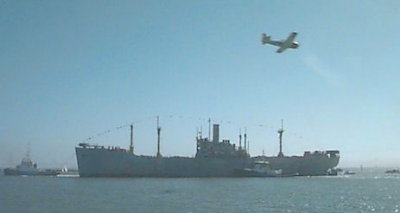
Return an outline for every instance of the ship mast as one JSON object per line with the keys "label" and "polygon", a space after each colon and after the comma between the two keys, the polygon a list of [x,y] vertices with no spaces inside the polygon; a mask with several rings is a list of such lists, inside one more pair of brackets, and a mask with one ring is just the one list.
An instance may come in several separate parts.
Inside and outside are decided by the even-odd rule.
{"label": "ship mast", "polygon": [[212,140],[211,139],[211,120],[209,117],[208,121],[209,125],[209,129],[208,134],[209,132],[208,137],[208,141]]}
{"label": "ship mast", "polygon": [[30,159],[31,146],[29,141],[28,146],[27,153],[26,154],[26,158],[29,159]]}
{"label": "ship mast", "polygon": [[244,132],[244,146],[247,153],[247,135],[246,131],[247,131],[245,127]]}
{"label": "ship mast", "polygon": [[239,148],[241,151],[242,147],[241,142],[242,140],[241,129],[239,129]]}
{"label": "ship mast", "polygon": [[133,124],[131,124],[130,127],[130,143],[129,152],[132,153],[134,152],[133,141]]}
{"label": "ship mast", "polygon": [[157,144],[157,157],[162,157],[160,153],[160,139],[161,127],[159,125],[159,116],[157,116],[157,133],[158,137]]}
{"label": "ship mast", "polygon": [[283,120],[281,120],[281,129],[278,130],[279,138],[279,150],[278,157],[283,157],[284,155],[282,151],[282,138],[284,130],[283,127]]}

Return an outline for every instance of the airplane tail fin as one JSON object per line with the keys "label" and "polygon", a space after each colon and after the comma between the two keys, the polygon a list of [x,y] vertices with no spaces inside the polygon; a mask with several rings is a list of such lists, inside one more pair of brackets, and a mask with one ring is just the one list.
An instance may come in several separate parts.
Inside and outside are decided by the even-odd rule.
{"label": "airplane tail fin", "polygon": [[270,36],[267,36],[264,32],[261,37],[261,43],[264,44],[268,43],[270,40]]}

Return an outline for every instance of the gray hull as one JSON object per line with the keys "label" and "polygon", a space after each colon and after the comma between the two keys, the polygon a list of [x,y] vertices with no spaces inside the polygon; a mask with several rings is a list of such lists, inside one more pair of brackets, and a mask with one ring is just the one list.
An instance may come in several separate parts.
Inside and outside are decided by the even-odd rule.
{"label": "gray hull", "polygon": [[45,170],[27,171],[21,171],[21,170],[6,168],[8,169],[4,169],[4,175],[7,176],[24,176],[22,175],[29,176],[55,176],[61,173],[60,171],[56,170]]}
{"label": "gray hull", "polygon": [[268,161],[272,169],[276,170],[281,169],[284,176],[301,175],[301,176],[308,175],[327,175],[329,170],[337,166],[339,160],[338,156],[331,157],[327,155],[312,155],[285,157],[270,157],[262,156],[251,158],[206,158],[174,157],[168,157],[138,156],[124,150],[113,150],[102,148],[88,148],[76,147],[76,151],[79,173],[80,177],[233,177],[240,176],[237,171],[249,167],[256,160],[261,160]]}
{"label": "gray hull", "polygon": [[96,149],[92,148],[88,148],[76,147],[76,151],[79,173],[80,177],[231,177],[236,176],[235,171],[248,167],[251,160],[248,158],[200,158],[178,157],[165,157],[139,156],[125,151],[104,149],[100,148]]}
{"label": "gray hull", "polygon": [[282,169],[283,173],[287,175],[313,176],[324,175],[328,175],[328,171],[334,168],[338,165],[339,161],[339,157],[332,158],[325,156],[292,156],[290,157],[259,157],[256,159],[262,159],[269,162],[272,169]]}

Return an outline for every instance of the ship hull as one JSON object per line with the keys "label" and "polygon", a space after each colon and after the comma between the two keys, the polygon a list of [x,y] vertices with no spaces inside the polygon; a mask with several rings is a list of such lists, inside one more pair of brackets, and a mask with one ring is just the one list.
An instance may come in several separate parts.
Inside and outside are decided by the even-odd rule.
{"label": "ship hull", "polygon": [[282,176],[292,176],[296,175],[305,176],[309,176],[328,175],[328,171],[336,166],[339,161],[339,157],[329,157],[326,155],[316,155],[283,157],[267,157],[263,156],[251,158],[201,158],[179,157],[167,157],[139,156],[123,150],[114,150],[102,148],[90,148],[76,147],[76,152],[79,174],[82,177],[234,177],[243,176],[236,172],[247,168],[256,160],[268,161],[272,170],[282,170]]}
{"label": "ship hull", "polygon": [[4,169],[4,172],[3,170],[5,176],[55,176],[59,174],[60,174],[60,172],[56,170],[46,170],[40,171],[42,170],[34,171],[36,170],[28,171],[23,171],[15,169],[7,168],[8,169]]}
{"label": "ship hull", "polygon": [[238,175],[234,172],[238,169],[244,169],[250,165],[250,159],[246,158],[201,158],[179,157],[162,157],[140,156],[124,151],[105,149],[97,149],[76,147],[76,152],[79,174],[82,177],[234,177]]}
{"label": "ship hull", "polygon": [[282,169],[284,175],[288,175],[311,176],[329,175],[331,170],[337,166],[339,162],[339,157],[329,157],[325,155],[319,155],[317,156],[301,156],[279,157],[257,157],[258,160],[262,159],[269,162],[272,169]]}

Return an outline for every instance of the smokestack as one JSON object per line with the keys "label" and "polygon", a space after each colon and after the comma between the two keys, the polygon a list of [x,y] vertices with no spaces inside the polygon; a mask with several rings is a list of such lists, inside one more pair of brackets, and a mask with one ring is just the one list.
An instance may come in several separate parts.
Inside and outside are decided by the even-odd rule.
{"label": "smokestack", "polygon": [[217,124],[213,124],[213,142],[219,142],[219,125]]}
{"label": "smokestack", "polygon": [[248,149],[247,147],[247,152],[250,156],[250,147],[249,143],[250,145],[250,140],[247,141]]}

